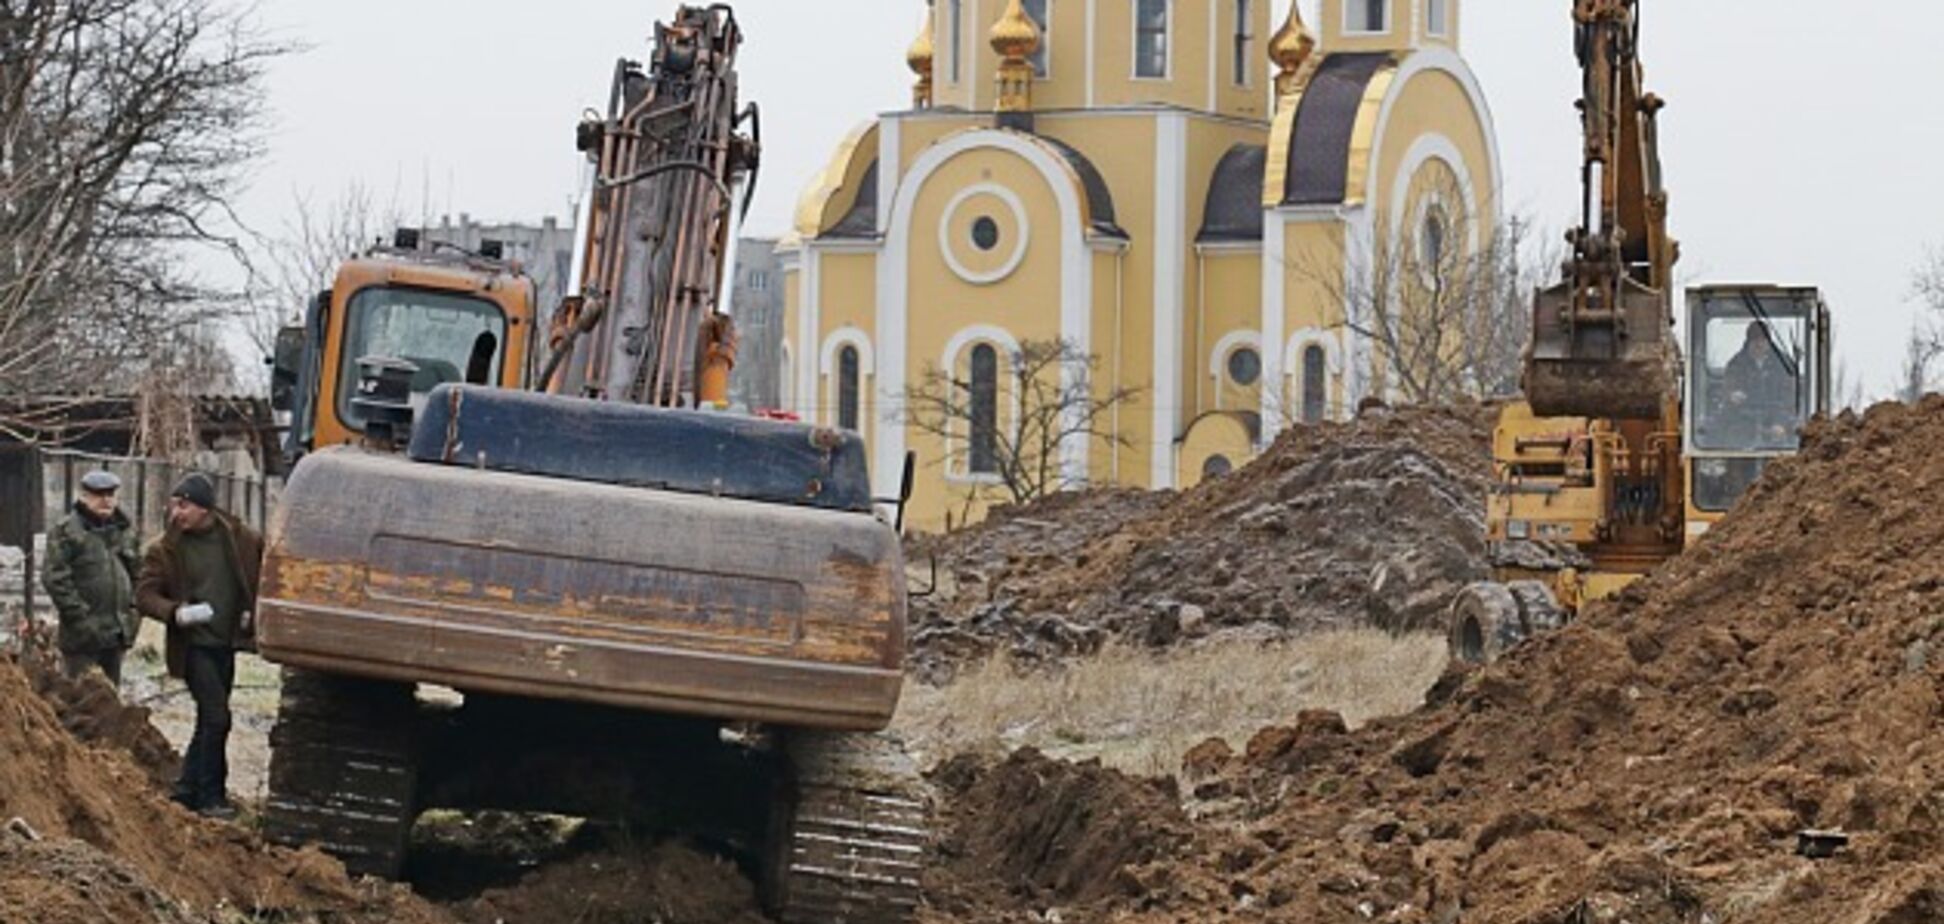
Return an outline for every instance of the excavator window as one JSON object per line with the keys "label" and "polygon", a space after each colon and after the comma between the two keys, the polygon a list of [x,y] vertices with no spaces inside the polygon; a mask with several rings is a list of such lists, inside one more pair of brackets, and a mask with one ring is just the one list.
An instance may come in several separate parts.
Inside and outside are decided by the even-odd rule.
{"label": "excavator window", "polygon": [[354,294],[349,304],[340,361],[337,412],[348,428],[362,430],[364,413],[352,404],[359,376],[358,364],[361,359],[379,357],[403,360],[417,367],[410,385],[415,402],[439,384],[479,380],[498,382],[507,324],[504,312],[492,302],[455,293],[389,286],[369,287]]}
{"label": "excavator window", "polygon": [[1719,301],[1701,318],[1694,367],[1696,449],[1717,452],[1781,452],[1799,449],[1801,428],[1814,410],[1809,318]]}

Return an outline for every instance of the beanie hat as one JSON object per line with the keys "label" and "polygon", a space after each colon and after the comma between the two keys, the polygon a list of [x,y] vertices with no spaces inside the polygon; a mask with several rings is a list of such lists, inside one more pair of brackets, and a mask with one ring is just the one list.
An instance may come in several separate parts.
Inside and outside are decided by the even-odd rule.
{"label": "beanie hat", "polygon": [[216,505],[216,494],[214,484],[208,476],[198,472],[193,472],[181,479],[172,492],[171,498],[179,498],[204,509],[214,509]]}

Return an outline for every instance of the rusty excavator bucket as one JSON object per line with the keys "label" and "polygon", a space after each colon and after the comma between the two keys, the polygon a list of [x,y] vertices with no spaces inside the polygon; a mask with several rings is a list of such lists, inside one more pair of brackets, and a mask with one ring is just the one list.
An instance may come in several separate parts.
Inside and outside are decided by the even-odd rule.
{"label": "rusty excavator bucket", "polygon": [[1583,417],[1605,419],[1651,419],[1659,417],[1678,386],[1679,355],[1667,322],[1668,315],[1661,293],[1626,278],[1619,283],[1620,298],[1609,310],[1597,296],[1588,299],[1590,307],[1575,310],[1574,284],[1570,282],[1538,292],[1535,298],[1533,332],[1524,368],[1524,391],[1535,413],[1543,417]]}

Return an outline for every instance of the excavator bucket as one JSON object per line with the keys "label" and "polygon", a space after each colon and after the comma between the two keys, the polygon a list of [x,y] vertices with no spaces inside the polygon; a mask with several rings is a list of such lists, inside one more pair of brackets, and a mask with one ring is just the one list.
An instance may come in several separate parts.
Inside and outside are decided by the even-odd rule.
{"label": "excavator bucket", "polygon": [[1575,312],[1570,283],[1542,291],[1535,296],[1533,335],[1525,365],[1524,389],[1536,416],[1614,419],[1650,419],[1658,417],[1678,386],[1679,358],[1667,322],[1668,314],[1659,293],[1628,281],[1623,283],[1620,304],[1610,311]]}

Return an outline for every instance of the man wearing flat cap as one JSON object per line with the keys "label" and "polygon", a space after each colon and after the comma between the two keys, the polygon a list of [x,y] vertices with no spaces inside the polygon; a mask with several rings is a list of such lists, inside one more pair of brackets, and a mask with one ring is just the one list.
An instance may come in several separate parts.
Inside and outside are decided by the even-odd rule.
{"label": "man wearing flat cap", "polygon": [[119,479],[113,473],[99,469],[83,476],[73,510],[49,531],[42,581],[59,615],[58,643],[66,673],[77,678],[92,669],[99,669],[118,687],[125,652],[133,646],[140,623],[135,611],[134,577],[138,566],[137,540],[134,526],[118,506]]}
{"label": "man wearing flat cap", "polygon": [[251,648],[262,548],[257,534],[217,507],[214,483],[207,475],[192,472],[176,486],[169,499],[167,532],[145,550],[137,588],[137,603],[142,613],[167,625],[166,653],[170,674],[185,681],[196,704],[196,722],[173,798],[187,808],[208,815],[228,818],[235,813],[227,798],[227,737],[231,723],[229,698],[233,689],[237,650]]}

